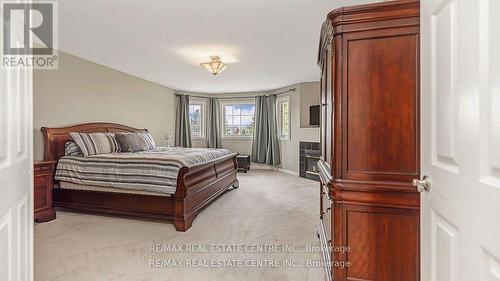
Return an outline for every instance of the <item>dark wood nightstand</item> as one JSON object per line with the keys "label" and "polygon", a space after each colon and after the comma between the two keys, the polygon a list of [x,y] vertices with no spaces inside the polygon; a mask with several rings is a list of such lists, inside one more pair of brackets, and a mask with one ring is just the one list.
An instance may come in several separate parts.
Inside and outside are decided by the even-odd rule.
{"label": "dark wood nightstand", "polygon": [[44,222],[52,220],[56,218],[56,214],[54,209],[52,205],[52,196],[53,182],[55,166],[56,161],[34,161],[34,219],[39,222]]}
{"label": "dark wood nightstand", "polygon": [[238,167],[238,171],[244,171],[246,174],[250,167],[250,155],[239,155],[235,158],[237,159]]}

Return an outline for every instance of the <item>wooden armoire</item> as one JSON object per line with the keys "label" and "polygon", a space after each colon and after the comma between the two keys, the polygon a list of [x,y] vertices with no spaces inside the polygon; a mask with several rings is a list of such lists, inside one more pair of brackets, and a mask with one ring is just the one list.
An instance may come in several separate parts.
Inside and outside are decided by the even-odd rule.
{"label": "wooden armoire", "polygon": [[388,1],[380,3],[339,8],[329,13],[322,27],[318,63],[322,70],[321,87],[321,142],[322,158],[318,164],[321,179],[320,192],[321,201],[319,235],[323,245],[326,276],[336,281],[352,280],[362,281],[419,281],[419,223],[420,197],[416,188],[411,185],[412,179],[418,179],[420,171],[420,147],[419,36],[419,1]]}

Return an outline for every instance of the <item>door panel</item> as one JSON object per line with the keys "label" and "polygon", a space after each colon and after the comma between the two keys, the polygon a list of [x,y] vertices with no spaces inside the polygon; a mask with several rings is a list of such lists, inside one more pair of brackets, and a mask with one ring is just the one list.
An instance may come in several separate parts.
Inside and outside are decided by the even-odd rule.
{"label": "door panel", "polygon": [[0,280],[11,280],[12,272],[12,268],[10,262],[12,259],[12,246],[11,248],[12,242],[12,215],[10,210],[4,214],[0,219],[0,251],[1,255],[0,266]]}
{"label": "door panel", "polygon": [[29,194],[28,194],[20,199],[17,206],[17,219],[18,247],[16,250],[18,253],[18,280],[29,280],[27,276],[30,276],[30,267],[31,263],[29,250],[30,240],[29,233],[30,235],[30,227],[32,227],[30,216],[31,210],[29,200]]}
{"label": "door panel", "polygon": [[436,262],[435,263],[432,269],[432,280],[452,281],[456,280],[457,272],[458,231],[457,227],[448,222],[446,219],[433,210],[431,214],[432,235],[431,242],[431,249],[433,249],[431,260]]}
{"label": "door panel", "polygon": [[[8,104],[8,95],[0,94],[0,128],[1,132],[7,132],[8,116],[9,109]],[[0,169],[10,164],[10,162],[8,158],[9,154],[8,145],[8,135],[3,133],[0,136]],[[10,89],[10,72],[5,71],[0,77],[0,85],[4,85],[1,90],[6,90]]]}
{"label": "door panel", "polygon": [[0,211],[0,280],[16,280],[24,281],[33,279],[32,272],[33,209],[33,200],[32,191],[33,187],[32,130],[32,71],[28,69],[0,69]]}
{"label": "door panel", "polygon": [[457,40],[456,35],[457,31],[456,20],[456,4],[455,0],[449,0],[443,2],[433,13],[431,21],[431,35],[433,42],[431,46],[432,74],[431,78],[433,105],[432,112],[434,128],[433,129],[433,156],[434,165],[437,165],[456,173],[458,169],[455,150],[456,148],[456,132],[458,116],[457,99],[456,93],[457,85],[456,71],[457,63]]}
{"label": "door panel", "polygon": [[483,255],[481,273],[481,279],[479,280],[490,281],[500,281],[500,261],[490,254],[484,250]]}
{"label": "door panel", "polygon": [[482,120],[485,125],[483,129],[483,147],[485,147],[483,151],[483,167],[482,171],[484,176],[483,180],[497,187],[500,187],[500,143],[496,140],[500,139],[500,52],[498,52],[500,45],[500,37],[494,35],[499,32],[494,28],[490,28],[500,26],[500,17],[494,15],[494,12],[498,13],[500,6],[500,1],[494,0],[482,0],[480,10],[482,20],[479,27],[482,31],[480,39],[483,47],[481,51],[483,67],[482,72],[482,83],[484,90],[483,101]]}
{"label": "door panel", "polygon": [[487,281],[500,279],[500,225],[497,220],[500,209],[500,55],[500,34],[498,30],[500,23],[500,2],[496,0],[422,0],[421,4],[422,52],[422,174],[430,177],[432,181],[430,192],[421,194],[422,280],[451,280],[455,281],[476,280]]}
{"label": "door panel", "polygon": [[27,79],[25,79],[26,74],[26,70],[16,69],[16,81],[17,93],[18,93],[15,97],[15,105],[17,109],[16,123],[16,127],[18,128],[16,136],[16,157],[18,161],[28,160],[28,153],[27,148],[29,143],[27,130],[24,129],[28,127],[27,117],[26,114],[29,110],[28,94],[28,90]]}
{"label": "door panel", "polygon": [[496,0],[480,0],[478,4],[479,23],[480,63],[480,101],[479,120],[482,125],[480,133],[481,161],[479,176],[480,196],[479,212],[478,213],[480,234],[480,245],[482,254],[487,261],[482,268],[488,273],[484,276],[484,280],[500,280],[500,224],[497,217],[500,212],[500,52],[500,35],[498,29],[500,25],[500,16],[498,12],[500,8],[500,2]]}

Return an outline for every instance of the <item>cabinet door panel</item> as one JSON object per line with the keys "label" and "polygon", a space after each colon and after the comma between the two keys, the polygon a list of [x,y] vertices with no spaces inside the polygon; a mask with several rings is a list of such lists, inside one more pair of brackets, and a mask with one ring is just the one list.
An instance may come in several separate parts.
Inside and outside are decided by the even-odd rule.
{"label": "cabinet door panel", "polygon": [[419,136],[418,73],[419,69],[418,54],[419,43],[418,30],[409,29],[404,31],[398,30],[375,33],[365,33],[345,36],[345,53],[344,86],[346,90],[346,115],[345,156],[344,175],[346,179],[361,180],[395,180],[408,182],[418,174],[419,166]]}
{"label": "cabinet door panel", "polygon": [[351,263],[345,272],[346,280],[403,280],[407,281],[418,280],[418,268],[419,218],[418,210],[393,209],[377,207],[355,206],[346,206],[344,210],[346,224],[343,228],[346,239],[346,245],[351,249],[345,258]]}

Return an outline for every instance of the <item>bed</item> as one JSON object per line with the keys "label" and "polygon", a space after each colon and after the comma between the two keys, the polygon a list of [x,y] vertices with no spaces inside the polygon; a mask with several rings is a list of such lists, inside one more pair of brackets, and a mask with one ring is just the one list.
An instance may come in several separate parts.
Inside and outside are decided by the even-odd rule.
{"label": "bed", "polygon": [[[113,155],[113,162],[125,161],[128,163],[132,161],[147,163],[154,166],[145,167],[141,182],[127,184],[126,180],[121,179],[119,188],[106,185],[104,178],[116,176],[119,170],[113,166],[107,171],[103,170],[103,179],[90,178],[83,178],[76,180],[71,180],[83,161],[94,169],[98,168],[99,161],[106,161],[112,156],[82,157],[72,157],[64,156],[66,142],[70,140],[69,132],[107,132],[111,133],[130,132],[147,132],[147,129],[138,129],[119,124],[109,123],[88,123],[68,127],[54,128],[41,128],[45,144],[44,159],[61,162],[57,165],[62,168],[56,172],[57,176],[54,180],[53,199],[53,206],[80,211],[135,216],[148,218],[173,220],[175,227],[177,231],[185,231],[190,228],[199,211],[228,189],[238,187],[236,153],[222,153],[214,151],[216,155],[191,161],[189,157],[183,157],[181,161],[176,161],[169,171],[165,161],[182,152],[182,148],[160,148],[150,152]],[[156,173],[156,178],[149,180],[147,171],[153,169],[165,169],[165,176],[161,177]],[[193,153],[192,159],[200,156],[194,150],[186,150]],[[168,153],[170,158],[163,158]]]}

